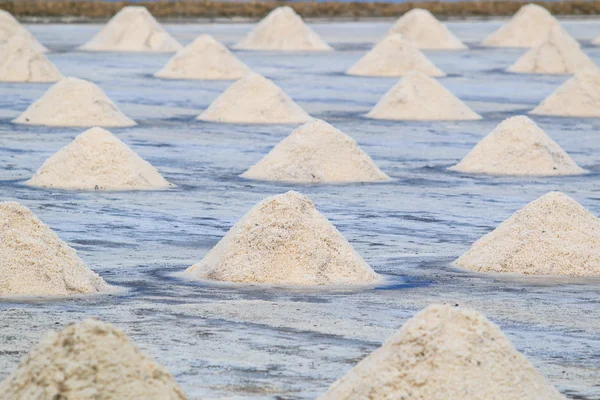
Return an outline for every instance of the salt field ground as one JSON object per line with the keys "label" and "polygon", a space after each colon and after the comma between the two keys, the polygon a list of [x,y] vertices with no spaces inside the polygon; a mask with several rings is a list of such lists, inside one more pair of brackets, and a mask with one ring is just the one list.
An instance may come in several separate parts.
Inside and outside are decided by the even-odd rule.
{"label": "salt field ground", "polygon": [[[234,125],[202,122],[194,119],[231,83],[223,81],[175,81],[153,78],[172,54],[86,53],[74,50],[100,29],[101,25],[31,25],[27,27],[51,52],[48,56],[64,75],[87,79],[99,85],[138,126],[110,130],[178,187],[165,191],[137,192],[73,192],[29,188],[22,184],[44,161],[85,129],[15,125],[10,123],[51,85],[0,83],[0,201],[17,200],[31,209],[77,252],[93,270],[124,291],[107,296],[60,299],[4,299],[0,301],[0,380],[6,377],[45,332],[88,317],[97,317],[122,329],[141,348],[169,370],[190,398],[271,399],[313,399],[385,340],[409,318],[429,304],[446,302],[474,308],[499,325],[521,352],[566,396],[573,399],[600,399],[600,279],[549,278],[480,274],[455,269],[449,265],[474,242],[527,203],[554,189],[570,195],[596,215],[600,215],[600,119],[532,117],[589,175],[567,177],[529,178],[473,176],[447,171],[503,119],[529,111],[569,77],[503,73],[526,49],[487,49],[477,45],[504,21],[452,22],[447,24],[472,50],[451,52],[424,52],[448,76],[438,80],[485,119],[476,122],[403,122],[366,120],[365,114],[398,79],[347,76],[343,74],[386,32],[392,22],[324,22],[311,25],[336,52],[302,53],[234,52],[248,66],[276,82],[312,116],[324,119],[355,139],[393,181],[387,183],[340,185],[290,185],[246,180],[238,177],[295,128],[289,125]],[[189,282],[175,275],[199,260],[250,207],[265,197],[291,189],[306,194],[387,282],[376,287],[311,290]],[[185,45],[204,32],[231,46],[251,28],[251,24],[168,24],[164,27]],[[600,33],[600,20],[569,21],[563,24],[595,62],[600,65],[600,48],[588,43]]]}

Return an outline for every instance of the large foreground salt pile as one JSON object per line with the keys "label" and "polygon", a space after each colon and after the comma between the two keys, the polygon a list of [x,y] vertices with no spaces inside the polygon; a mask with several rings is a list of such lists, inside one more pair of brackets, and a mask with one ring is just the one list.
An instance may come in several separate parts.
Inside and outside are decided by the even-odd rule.
{"label": "large foreground salt pile", "polygon": [[7,41],[11,37],[16,35],[25,36],[31,39],[32,44],[35,49],[42,52],[47,52],[48,50],[45,46],[41,45],[30,32],[25,29],[10,13],[4,10],[0,10],[0,43]]}
{"label": "large foreground salt pile", "polygon": [[324,216],[319,213],[310,199],[294,191],[290,191],[284,194],[268,197],[253,207],[221,240],[200,262],[187,269],[185,275],[196,279],[248,283],[312,286],[331,285],[351,285],[376,283],[381,279],[352,247],[342,235]]}
{"label": "large foreground salt pile", "polygon": [[69,144],[45,161],[32,178],[25,183],[32,186],[67,189],[94,190],[140,190],[163,189],[171,186],[153,166],[141,158],[124,143],[111,133],[101,128],[96,127],[90,129],[79,135]]}
{"label": "large foreground salt pile", "polygon": [[505,120],[480,142],[456,165],[448,169],[468,173],[478,173],[496,175],[526,175],[533,176],[574,175],[583,174],[587,172],[576,164],[560,146],[556,143],[539,127],[531,120],[524,116],[516,116]]}
{"label": "large foreground salt pile", "polygon": [[491,232],[474,243],[469,251],[456,260],[453,265],[481,272],[517,273],[531,275],[559,275],[583,277],[588,276],[600,276],[600,220],[570,197],[560,192],[550,192],[525,206]]}
{"label": "large foreground salt pile", "polygon": [[308,122],[312,118],[279,87],[267,78],[255,73],[250,73],[231,85],[219,96],[211,104],[198,118],[199,120],[230,123],[240,123],[287,124]]}
{"label": "large foreground salt pile", "polygon": [[[80,294],[90,294],[109,291],[110,287],[102,278],[88,268],[78,256],[75,251],[64,242],[46,225],[27,208],[16,202],[0,202],[0,296],[64,296]],[[4,393],[0,389],[0,397]]]}
{"label": "large foreground salt pile", "polygon": [[242,78],[244,75],[250,72],[250,68],[239,60],[223,45],[209,35],[201,35],[194,42],[177,52],[168,62],[161,71],[155,74],[156,77],[170,79],[195,79],[218,80],[233,80]]}
{"label": "large foreground salt pile", "polygon": [[80,47],[81,50],[90,51],[111,51],[134,52],[174,52],[179,50],[183,47],[167,32],[163,28],[146,8],[141,6],[127,6],[122,9],[115,15],[108,22],[100,31],[86,43]]}
{"label": "large foreground salt pile", "polygon": [[48,59],[30,37],[23,35],[14,35],[4,42],[0,44],[0,81],[9,82],[55,82],[63,78],[62,74],[58,70],[54,64]]}
{"label": "large foreground salt pile", "polygon": [[305,183],[330,183],[373,182],[389,180],[390,178],[378,168],[369,156],[363,152],[354,140],[326,122],[321,120],[313,120],[296,129],[285,139],[276,146],[262,159],[244,173],[242,177],[251,179]]}
{"label": "large foreground salt pile", "polygon": [[583,51],[580,47],[579,43],[573,38],[559,25],[551,29],[547,36],[544,40],[521,57],[511,66],[506,70],[510,72],[523,73],[548,74],[571,74],[581,70],[597,68],[594,63]]}
{"label": "large foreground salt pile", "polygon": [[297,51],[327,51],[334,50],[314,32],[291,7],[283,6],[275,9],[268,14],[264,19],[260,21],[256,27],[237,43],[233,48],[248,50]]}
{"label": "large foreground salt pile", "polygon": [[385,94],[367,115],[368,118],[395,120],[475,120],[482,118],[433,78],[429,77],[418,71],[412,71],[407,74]]}
{"label": "large foreground salt pile", "polygon": [[397,20],[387,34],[398,33],[409,40],[417,47],[421,49],[442,50],[460,50],[469,48],[464,44],[443,24],[438,20],[427,10],[417,8],[410,11],[405,14]]}
{"label": "large foreground salt pile", "polygon": [[135,122],[124,115],[99,87],[92,83],[81,79],[69,77],[61,80],[46,91],[43,96],[31,105],[17,118],[12,122],[21,124],[55,126],[78,126],[89,127],[93,126],[118,127],[135,126]]}
{"label": "large foreground salt pile", "polygon": [[527,4],[519,9],[519,11],[509,21],[487,37],[482,43],[484,46],[497,47],[519,47],[528,48],[536,46],[544,40],[552,28],[560,24],[558,21],[547,9],[536,4]]}
{"label": "large foreground salt pile", "polygon": [[0,399],[39,399],[108,400],[131,399],[166,400],[182,400],[186,397],[167,370],[142,353],[129,339],[124,333],[111,325],[94,319],[88,319],[78,323],[69,325],[57,332],[50,332],[34,347],[18,366],[0,385]]}
{"label": "large foreground salt pile", "polygon": [[409,41],[403,38],[400,34],[395,33],[387,36],[378,43],[352,67],[346,73],[350,75],[369,76],[403,76],[412,70],[419,71],[429,76],[440,77],[446,75],[441,71]]}

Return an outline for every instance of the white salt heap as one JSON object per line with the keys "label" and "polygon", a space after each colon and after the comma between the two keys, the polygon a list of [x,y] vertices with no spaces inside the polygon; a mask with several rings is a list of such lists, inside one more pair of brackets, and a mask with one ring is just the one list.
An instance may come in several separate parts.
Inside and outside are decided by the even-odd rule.
{"label": "white salt heap", "polygon": [[516,116],[505,120],[475,146],[463,160],[449,169],[469,173],[479,173],[495,175],[530,175],[534,176],[573,175],[583,174],[587,172],[576,164],[559,145],[546,135],[544,131],[531,120],[524,116]]}
{"label": "white salt heap", "polygon": [[[77,255],[75,251],[64,242],[46,225],[27,208],[16,202],[0,202],[0,296],[66,296],[80,294],[89,294],[109,291],[110,287],[102,278],[88,268]],[[0,399],[4,391],[0,389]]]}
{"label": "white salt heap", "polygon": [[152,165],[142,159],[124,143],[111,133],[101,128],[94,127],[77,136],[75,140],[48,159],[44,163],[31,179],[24,183],[33,186],[67,189],[96,190],[144,190],[168,188],[170,185]]}
{"label": "white salt heap", "polygon": [[272,11],[250,32],[237,43],[233,48],[247,50],[288,51],[329,51],[334,50],[314,32],[291,7],[284,6],[276,8]]}
{"label": "white salt heap", "polygon": [[41,98],[36,101],[24,112],[12,122],[21,124],[55,126],[78,126],[89,127],[93,126],[116,127],[135,126],[135,122],[124,115],[99,87],[92,83],[81,79],[69,77],[61,80],[47,90]]}
{"label": "white salt heap", "polygon": [[207,121],[231,123],[288,124],[309,122],[312,118],[273,82],[256,73],[249,73],[226,89],[197,119]]}
{"label": "white salt heap", "polygon": [[386,93],[367,115],[368,118],[394,120],[475,120],[482,118],[445,88],[433,78],[429,77],[418,71],[411,71]]}
{"label": "white salt heap", "polygon": [[557,400],[565,399],[531,364],[510,342],[500,329],[478,312],[470,309],[456,308],[446,305],[430,305],[408,321],[380,347],[356,365],[353,369],[332,385],[320,400],[368,399],[373,400],[401,399],[440,400]]}
{"label": "white salt heap", "polygon": [[403,38],[402,35],[395,33],[387,36],[378,43],[352,67],[346,73],[350,75],[369,76],[391,76],[393,77],[402,76],[413,70],[419,71],[427,75],[439,77],[446,75],[441,71],[409,41]]}
{"label": "white salt heap", "polygon": [[527,4],[519,9],[519,11],[509,21],[487,37],[482,43],[484,46],[495,47],[531,48],[537,45],[544,40],[552,28],[559,25],[558,20],[546,9],[536,4]]}
{"label": "white salt heap", "polygon": [[474,243],[469,251],[456,260],[453,265],[480,272],[516,273],[530,275],[558,275],[582,277],[589,276],[600,276],[600,220],[567,195],[557,192],[550,192],[525,206],[491,232]]}
{"label": "white salt heap", "polygon": [[268,197],[253,207],[221,240],[201,261],[186,270],[185,275],[198,279],[244,283],[311,286],[368,284],[378,282],[380,278],[352,247],[336,228],[324,216],[319,213],[310,199],[294,191],[290,191],[284,194]]}
{"label": "white salt heap", "polygon": [[597,68],[594,63],[583,51],[580,47],[579,43],[573,38],[559,25],[551,29],[549,33],[545,39],[518,59],[507,71],[519,73],[552,74],[571,74],[584,69]]}
{"label": "white salt heap", "polygon": [[9,82],[55,82],[63,78],[61,74],[56,67],[39,49],[35,44],[30,37],[23,35],[14,35],[6,41],[0,44],[0,81]]}
{"label": "white salt heap", "polygon": [[49,50],[39,43],[32,34],[23,27],[11,14],[4,10],[0,10],[0,44],[6,41],[13,36],[17,35],[21,36],[25,36],[31,39],[32,44],[35,49],[41,52],[46,52]]}
{"label": "white salt heap", "polygon": [[387,34],[399,33],[406,39],[412,42],[416,47],[421,49],[442,50],[460,50],[469,48],[464,44],[443,24],[438,20],[427,10],[417,8],[408,12],[398,19]]}
{"label": "white salt heap", "polygon": [[273,181],[282,181],[302,183],[337,183],[360,182],[372,182],[389,180],[390,178],[378,168],[369,156],[361,150],[357,143],[351,138],[324,121],[315,119],[294,130],[290,135],[276,146],[262,159],[255,165],[242,174],[244,178]]}
{"label": "white salt heap", "polygon": [[179,50],[183,47],[167,32],[163,28],[146,8],[141,6],[127,6],[122,9],[112,18],[108,22],[101,30],[86,43],[80,47],[81,50],[90,51],[110,51],[133,52],[174,52]]}
{"label": "white salt heap", "polygon": [[41,399],[106,400],[130,399],[167,400],[184,400],[185,396],[171,375],[166,370],[140,351],[123,332],[109,324],[93,319],[88,319],[78,323],[69,325],[57,332],[50,332],[34,347],[18,366],[0,385],[0,399]]}
{"label": "white salt heap", "polygon": [[168,62],[161,71],[155,74],[155,77],[171,79],[195,79],[218,80],[233,80],[241,78],[250,71],[249,67],[236,58],[228,49],[209,35],[201,35],[194,42],[177,52]]}
{"label": "white salt heap", "polygon": [[580,71],[559,87],[536,107],[529,114],[576,117],[600,117],[600,72],[596,69]]}

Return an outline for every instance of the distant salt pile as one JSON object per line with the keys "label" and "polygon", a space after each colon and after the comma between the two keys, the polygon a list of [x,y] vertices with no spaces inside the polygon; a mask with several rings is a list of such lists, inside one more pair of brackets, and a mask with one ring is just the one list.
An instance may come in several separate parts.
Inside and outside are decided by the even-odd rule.
{"label": "distant salt pile", "polygon": [[111,133],[101,128],[92,128],[77,136],[75,140],[48,159],[44,163],[31,179],[26,182],[27,185],[42,187],[69,189],[92,190],[140,190],[163,189],[171,186],[152,165],[142,159],[124,143]]}
{"label": "distant salt pile", "polygon": [[249,73],[226,89],[198,118],[199,120],[230,123],[287,124],[308,122],[312,119],[309,115],[275,84],[261,75],[254,73]]}
{"label": "distant salt pile", "polygon": [[23,35],[14,35],[0,45],[0,81],[7,82],[55,82],[62,79],[62,75],[55,66],[39,49],[35,44],[30,37]]}
{"label": "distant salt pile", "polygon": [[418,48],[422,49],[441,50],[460,50],[469,48],[464,44],[443,24],[438,20],[427,10],[417,8],[408,12],[398,19],[387,33],[389,34],[398,33],[411,42]]}
{"label": "distant salt pile", "polygon": [[218,80],[234,80],[242,78],[244,75],[250,72],[250,68],[239,60],[224,46],[209,35],[200,35],[193,43],[178,51],[169,61],[162,70],[158,72],[155,76],[160,78],[175,79],[195,79]]}
{"label": "distant salt pile", "polygon": [[247,50],[286,51],[329,51],[334,50],[314,32],[291,7],[284,6],[276,8],[272,11],[249,33],[236,44],[233,48]]}
{"label": "distant salt pile", "polygon": [[89,319],[78,323],[69,325],[57,332],[50,332],[29,353],[20,364],[0,385],[0,399],[63,399],[94,400],[138,399],[161,400],[182,400],[186,398],[171,375],[166,370],[140,351],[123,332],[108,324],[97,320]]}
{"label": "distant salt pile", "polygon": [[531,120],[524,116],[517,116],[505,120],[475,146],[463,160],[449,169],[469,173],[478,173],[496,175],[528,175],[533,176],[574,175],[583,174],[587,172],[576,164],[559,145],[546,135],[544,131]]}
{"label": "distant salt pile", "polygon": [[475,120],[482,118],[440,84],[433,78],[429,77],[418,71],[411,71],[386,93],[367,115],[369,118],[395,120]]}
{"label": "distant salt pile", "polygon": [[399,34],[395,33],[387,36],[373,47],[374,48],[363,57],[352,67],[346,73],[350,75],[369,76],[402,76],[413,70],[419,71],[429,76],[440,77],[445,75],[424,55],[413,45]]}
{"label": "distant salt pile", "polygon": [[81,79],[69,77],[61,80],[47,90],[41,98],[36,101],[24,112],[12,122],[21,124],[55,126],[78,126],[89,127],[93,126],[116,127],[135,126],[135,122],[124,115],[99,87],[92,83]]}
{"label": "distant salt pile", "polygon": [[559,87],[536,107],[530,114],[572,117],[600,117],[600,71],[594,69],[579,72]]}
{"label": "distant salt pile", "polygon": [[539,44],[545,39],[552,28],[559,25],[558,20],[546,9],[536,4],[527,4],[519,9],[509,22],[505,24],[486,38],[482,44],[491,47],[504,47],[529,48],[534,47]]}
{"label": "distant salt pile", "polygon": [[378,282],[380,278],[352,247],[341,234],[324,216],[319,213],[310,199],[294,191],[290,191],[284,194],[268,197],[253,207],[221,240],[201,261],[186,270],[186,275],[198,279],[244,283],[311,286],[368,284]]}
{"label": "distant salt pile", "polygon": [[324,121],[320,120],[313,120],[294,130],[291,135],[278,144],[261,160],[244,173],[242,177],[260,180],[295,182],[302,183],[337,183],[360,182],[373,182],[389,180],[390,178],[378,168],[369,156],[361,150],[357,143],[351,138]]}
{"label": "distant salt pile", "polygon": [[573,38],[559,25],[553,27],[545,39],[535,47],[531,49],[506,70],[510,72],[523,73],[548,74],[571,74],[584,69],[597,68],[594,63],[583,51],[580,47],[579,43]]}
{"label": "distant salt pile", "polygon": [[167,32],[163,28],[146,8],[141,6],[127,6],[122,9],[91,39],[79,49],[89,51],[109,51],[132,52],[174,52],[179,50],[183,47]]}
{"label": "distant salt pile", "polygon": [[320,400],[342,400],[359,399],[382,400],[386,399],[467,400],[488,400],[492,399],[513,400],[561,400],[565,399],[531,364],[522,354],[518,352],[498,327],[474,310],[452,307],[448,305],[433,305],[424,309],[408,321],[378,349],[357,364],[353,369],[332,385]]}
{"label": "distant salt pile", "polygon": [[570,197],[560,192],[550,192],[525,206],[491,232],[474,243],[469,251],[464,254],[454,262],[455,266],[480,272],[516,273],[530,275],[557,275],[583,277],[590,276],[600,276],[600,220]]}
{"label": "distant salt pile", "polygon": [[[90,294],[109,291],[110,287],[102,278],[88,268],[78,256],[75,251],[64,242],[46,225],[27,208],[16,202],[0,202],[0,296],[66,296],[80,294]],[[5,393],[0,389],[0,397]]]}
{"label": "distant salt pile", "polygon": [[6,41],[10,38],[16,35],[21,36],[25,36],[31,39],[32,45],[35,49],[41,52],[46,52],[49,50],[39,43],[32,34],[23,27],[9,12],[0,9],[0,44]]}

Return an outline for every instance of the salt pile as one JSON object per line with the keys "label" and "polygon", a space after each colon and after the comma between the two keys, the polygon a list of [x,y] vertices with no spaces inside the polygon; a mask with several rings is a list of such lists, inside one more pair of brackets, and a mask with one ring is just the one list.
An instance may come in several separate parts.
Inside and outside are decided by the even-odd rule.
{"label": "salt pile", "polygon": [[583,69],[596,68],[594,63],[582,50],[578,42],[573,38],[559,25],[554,27],[543,41],[535,47],[531,49],[506,70],[510,72],[523,73],[550,74],[571,74]]}
{"label": "salt pile", "polygon": [[524,116],[516,116],[505,120],[475,146],[463,160],[449,169],[469,173],[479,173],[495,175],[530,175],[534,176],[573,175],[583,174],[587,172],[576,164],[558,144],[553,141],[549,136],[530,119]]}
{"label": "salt pile", "polygon": [[309,286],[366,284],[378,282],[380,278],[352,247],[336,228],[324,216],[319,213],[310,199],[294,191],[290,191],[284,194],[268,197],[253,207],[221,240],[200,262],[187,269],[184,274],[196,279],[248,283]]}
{"label": "salt pile", "polygon": [[25,183],[32,186],[68,189],[95,190],[144,190],[168,188],[170,185],[152,165],[142,159],[124,143],[111,133],[101,128],[96,127],[90,129],[79,135],[69,144],[45,161],[32,178]]}
{"label": "salt pile", "polygon": [[128,6],[123,8],[114,16],[108,22],[99,32],[86,43],[80,47],[81,50],[90,51],[111,51],[134,52],[174,52],[179,50],[183,47],[167,32],[163,28],[146,8],[141,6]]}
{"label": "salt pile", "polygon": [[588,276],[600,276],[600,220],[570,197],[560,192],[550,192],[525,206],[491,232],[481,238],[472,245],[471,249],[454,262],[455,266],[481,272],[490,272],[513,273],[532,275],[557,275],[583,277]]}
{"label": "salt pile", "polygon": [[27,37],[31,39],[32,44],[35,49],[41,52],[46,52],[49,50],[39,43],[32,34],[23,27],[9,12],[0,9],[0,44],[6,41],[13,36],[18,35]]}
{"label": "salt pile", "polygon": [[482,43],[484,46],[495,47],[517,47],[530,48],[535,46],[544,40],[552,28],[559,25],[558,20],[546,9],[536,4],[527,4],[519,9],[519,11],[512,17],[510,21],[488,36]]}
{"label": "salt pile", "polygon": [[197,119],[207,121],[231,123],[246,123],[283,124],[302,123],[310,121],[311,117],[273,82],[256,73],[249,73],[226,89]]}
{"label": "salt pile", "polygon": [[559,87],[536,107],[530,114],[577,117],[600,117],[600,73],[597,69],[580,71]]}
{"label": "salt pile", "polygon": [[89,400],[142,399],[165,400],[181,400],[186,398],[169,372],[140,351],[123,332],[109,324],[96,320],[88,319],[78,323],[69,325],[57,332],[49,332],[29,353],[18,366],[0,385],[0,399],[66,399]]}
{"label": "salt pile", "polygon": [[276,146],[261,160],[240,176],[245,178],[272,181],[282,181],[302,183],[337,183],[360,182],[373,182],[389,180],[390,178],[378,168],[369,156],[361,150],[357,143],[351,138],[324,121],[320,120],[313,120],[296,129],[285,139]]}
{"label": "salt pile", "polygon": [[27,208],[16,202],[0,202],[0,296],[66,296],[80,294],[89,294],[109,291],[110,287],[102,278],[88,268],[78,256],[75,251],[64,242],[46,225]]}
{"label": "salt pile", "polygon": [[28,36],[20,35],[14,35],[0,45],[0,81],[9,82],[55,82],[62,79],[62,75],[51,61],[45,56]]}
{"label": "salt pile", "polygon": [[440,84],[433,78],[429,77],[418,71],[411,71],[386,93],[367,115],[368,118],[394,120],[475,120],[482,118]]}
{"label": "salt pile", "polygon": [[80,126],[89,127],[94,126],[117,127],[135,126],[135,122],[124,115],[99,87],[92,83],[81,79],[69,77],[61,80],[46,91],[42,97],[35,102],[17,118],[12,122],[21,124],[55,126]]}
{"label": "salt pile", "polygon": [[320,400],[364,399],[377,400],[389,399],[464,400],[561,400],[565,399],[531,364],[510,342],[500,329],[481,314],[471,309],[455,308],[448,305],[430,305],[408,321],[380,347],[356,365],[353,369],[332,385]]}
{"label": "salt pile", "polygon": [[434,64],[413,45],[399,34],[395,33],[387,36],[377,44],[363,57],[352,67],[346,73],[350,75],[369,76],[402,76],[413,70],[419,71],[427,75],[437,77],[446,76]]}
{"label": "salt pile", "polygon": [[283,6],[275,9],[268,14],[264,19],[260,21],[256,27],[237,43],[234,48],[238,49],[249,50],[293,51],[329,51],[334,50],[314,32],[291,7]]}
{"label": "salt pile", "polygon": [[460,50],[469,48],[464,44],[443,24],[438,20],[427,10],[417,8],[408,12],[398,19],[387,34],[397,33],[401,34],[404,38],[410,41],[417,47],[421,49],[442,50]]}
{"label": "salt pile", "polygon": [[242,78],[246,73],[250,72],[250,68],[236,58],[228,49],[209,35],[201,35],[194,42],[177,52],[168,62],[162,70],[155,74],[155,77],[171,79],[196,79],[219,80],[233,80]]}

